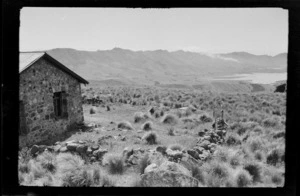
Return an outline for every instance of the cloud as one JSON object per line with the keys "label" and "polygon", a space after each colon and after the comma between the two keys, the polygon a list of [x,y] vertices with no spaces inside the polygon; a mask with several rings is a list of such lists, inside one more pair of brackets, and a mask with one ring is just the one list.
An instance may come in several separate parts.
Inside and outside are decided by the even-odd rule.
{"label": "cloud", "polygon": [[199,53],[203,55],[209,56],[211,58],[224,60],[228,61],[239,62],[237,59],[226,57],[221,56],[221,55],[208,52],[202,52],[206,50],[203,50],[202,48],[195,46],[187,46],[189,47],[185,47],[181,50],[189,52],[194,52]]}

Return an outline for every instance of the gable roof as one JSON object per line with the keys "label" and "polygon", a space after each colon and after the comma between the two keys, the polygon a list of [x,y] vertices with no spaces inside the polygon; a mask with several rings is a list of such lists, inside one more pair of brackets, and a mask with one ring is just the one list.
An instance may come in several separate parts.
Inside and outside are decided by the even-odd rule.
{"label": "gable roof", "polygon": [[19,74],[20,74],[26,70],[38,60],[42,58],[46,58],[49,61],[55,66],[76,79],[80,82],[84,84],[88,84],[89,82],[84,79],[77,74],[71,70],[54,58],[47,53],[45,52],[20,52],[19,57]]}

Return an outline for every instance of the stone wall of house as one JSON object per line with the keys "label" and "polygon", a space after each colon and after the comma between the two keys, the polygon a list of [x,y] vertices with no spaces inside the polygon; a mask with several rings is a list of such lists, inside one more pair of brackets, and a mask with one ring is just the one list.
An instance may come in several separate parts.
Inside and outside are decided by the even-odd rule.
{"label": "stone wall of house", "polygon": [[[81,91],[80,83],[76,79],[53,65],[49,61],[44,58],[42,58],[37,61],[29,68],[20,74],[20,99],[23,103],[24,107],[24,113],[27,129],[25,134],[20,134],[19,140],[20,147],[27,145],[31,145],[49,139],[54,136],[62,133],[72,128],[74,124],[83,122],[83,115]],[[67,104],[68,118],[56,118],[54,111],[54,102],[53,100],[54,92],[59,92],[64,90],[67,94]]]}

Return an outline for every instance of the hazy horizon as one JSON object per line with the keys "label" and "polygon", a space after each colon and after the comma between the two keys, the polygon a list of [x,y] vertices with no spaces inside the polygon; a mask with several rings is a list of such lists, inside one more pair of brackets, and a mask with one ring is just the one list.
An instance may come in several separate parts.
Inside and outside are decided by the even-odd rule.
{"label": "hazy horizon", "polygon": [[115,48],[120,48],[135,51],[142,51],[165,50],[171,52],[180,50],[192,52],[212,54],[239,52],[245,52],[257,55],[267,55],[274,56],[281,53],[287,53],[288,35],[288,11],[280,8],[188,8],[154,9],[110,8],[24,8],[21,10],[20,37],[20,51],[43,51],[58,48],[68,48],[87,51],[108,50]]}

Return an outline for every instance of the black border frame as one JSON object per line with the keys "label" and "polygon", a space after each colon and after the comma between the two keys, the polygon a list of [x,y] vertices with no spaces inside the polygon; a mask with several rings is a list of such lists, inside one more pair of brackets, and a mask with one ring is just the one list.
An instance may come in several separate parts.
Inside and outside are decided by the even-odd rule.
{"label": "black border frame", "polygon": [[[297,122],[297,111],[299,111],[300,90],[300,80],[299,82],[300,71],[300,4],[294,0],[213,0],[187,0],[175,1],[135,0],[60,0],[56,1],[52,0],[2,0],[2,27],[1,36],[2,40],[1,67],[1,171],[1,193],[9,195],[98,195],[105,195],[128,194],[133,195],[166,194],[194,194],[249,195],[257,194],[262,195],[296,195],[296,177],[298,157],[296,149],[297,140],[296,133],[300,128]],[[285,186],[282,188],[206,188],[130,188],[80,188],[50,187],[28,187],[18,186],[18,175],[17,171],[18,153],[18,118],[17,118],[19,106],[18,102],[19,82],[18,62],[19,54],[19,39],[20,9],[23,7],[116,7],[139,8],[181,8],[185,7],[228,8],[249,8],[264,7],[288,9],[289,13],[288,63],[287,98],[286,143],[286,171]]]}

